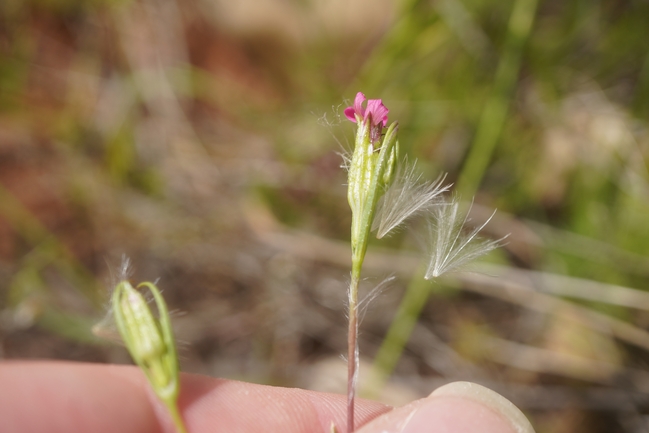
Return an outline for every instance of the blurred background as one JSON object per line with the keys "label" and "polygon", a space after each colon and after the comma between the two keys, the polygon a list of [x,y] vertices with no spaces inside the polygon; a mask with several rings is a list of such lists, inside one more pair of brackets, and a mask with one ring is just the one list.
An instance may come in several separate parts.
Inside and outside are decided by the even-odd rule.
{"label": "blurred background", "polygon": [[129,363],[126,350],[91,333],[102,320],[123,254],[133,260],[133,281],[157,280],[174,314],[183,371],[269,384],[344,393],[346,340],[345,295],[350,263],[349,238],[350,217],[340,153],[351,148],[355,126],[340,116],[358,90],[385,101],[392,120],[399,120],[401,151],[416,160],[424,178],[434,179],[444,171],[465,202],[474,201],[470,222],[480,225],[498,208],[482,235],[496,240],[510,234],[503,246],[467,271],[428,283],[421,279],[421,236],[408,229],[370,245],[365,271],[368,288],[393,275],[387,289],[369,306],[361,326],[362,394],[400,405],[452,380],[471,380],[493,388],[519,405],[539,432],[649,432],[649,292],[649,174],[646,167],[649,148],[649,3],[645,0],[353,0],[1,0],[0,5],[0,357]]}

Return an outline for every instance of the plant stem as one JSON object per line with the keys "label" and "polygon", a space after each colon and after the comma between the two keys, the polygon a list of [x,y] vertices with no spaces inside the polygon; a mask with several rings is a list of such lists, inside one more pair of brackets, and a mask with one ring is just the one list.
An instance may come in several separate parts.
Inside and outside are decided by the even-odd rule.
{"label": "plant stem", "polygon": [[505,123],[511,99],[520,70],[524,46],[530,34],[533,24],[538,0],[516,0],[508,24],[508,32],[504,47],[504,51],[498,65],[494,81],[492,92],[487,101],[481,115],[474,140],[466,159],[458,180],[456,190],[462,197],[472,197],[479,187]]}
{"label": "plant stem", "polygon": [[358,374],[359,357],[358,340],[358,289],[360,273],[360,266],[354,266],[352,272],[352,276],[349,289],[349,312],[348,335],[348,395],[347,432],[350,433],[354,431],[354,413],[356,385]]}
{"label": "plant stem", "polygon": [[[352,433],[354,429],[354,407],[359,365],[358,325],[358,294],[361,271],[366,251],[373,214],[373,206],[365,209],[363,223],[356,226],[352,225],[352,263],[351,278],[348,296],[349,311],[348,338],[348,409],[347,432]],[[371,202],[375,205],[375,199]]]}
{"label": "plant stem", "polygon": [[177,403],[174,399],[164,400],[165,405],[166,405],[171,416],[173,422],[178,433],[187,433],[187,430],[183,420],[178,409]]}
{"label": "plant stem", "polygon": [[385,382],[394,369],[414,328],[419,316],[429,297],[432,283],[423,279],[424,273],[422,269],[410,282],[396,314],[374,360],[375,370],[379,373],[379,377],[373,386],[374,392],[378,392],[383,386]]}

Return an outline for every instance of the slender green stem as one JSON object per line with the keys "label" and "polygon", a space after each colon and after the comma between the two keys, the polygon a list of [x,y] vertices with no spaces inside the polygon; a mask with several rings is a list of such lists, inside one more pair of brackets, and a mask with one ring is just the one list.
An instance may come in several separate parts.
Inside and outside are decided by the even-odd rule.
{"label": "slender green stem", "polygon": [[481,115],[474,140],[457,183],[456,191],[464,197],[472,197],[479,187],[505,123],[511,97],[520,69],[523,49],[531,31],[538,0],[516,0],[508,25],[508,32],[503,54],[499,61],[494,81],[494,86]]}
{"label": "slender green stem", "polygon": [[359,362],[358,329],[358,294],[360,278],[363,263],[366,252],[374,210],[376,203],[376,193],[375,188],[371,190],[371,206],[365,207],[361,221],[357,226],[352,225],[352,265],[351,278],[348,296],[349,309],[348,340],[348,410],[347,429],[348,433],[354,432],[354,412],[356,388],[358,376]]}
{"label": "slender green stem", "polygon": [[170,415],[178,433],[187,433],[187,430],[177,405],[177,400],[174,398],[164,400],[165,405],[166,405]]}
{"label": "slender green stem", "polygon": [[375,391],[382,389],[387,379],[394,369],[413,330],[419,316],[430,295],[430,291],[431,283],[423,278],[423,272],[419,271],[416,276],[412,278],[393,320],[386,336],[381,345],[374,361],[374,365],[379,375],[372,388]]}

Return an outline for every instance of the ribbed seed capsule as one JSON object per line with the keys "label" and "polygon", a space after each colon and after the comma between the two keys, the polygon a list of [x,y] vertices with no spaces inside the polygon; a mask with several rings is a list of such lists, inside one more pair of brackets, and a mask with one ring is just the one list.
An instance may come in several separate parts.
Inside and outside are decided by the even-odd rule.
{"label": "ribbed seed capsule", "polygon": [[132,358],[145,374],[154,391],[167,406],[177,428],[181,433],[186,431],[177,407],[177,399],[179,392],[179,371],[175,343],[171,327],[168,310],[164,299],[155,285],[149,282],[140,283],[136,288],[147,287],[153,296],[157,309],[157,318],[142,294],[127,281],[122,281],[116,287],[112,297],[113,314],[120,334]]}
{"label": "ribbed seed capsule", "polygon": [[160,329],[142,294],[132,287],[129,282],[124,281],[119,285],[122,285],[123,294],[120,299],[121,313],[123,316],[125,327],[125,331],[130,333],[130,338],[132,346],[131,352],[137,363],[150,363],[158,357],[162,356],[166,350]]}

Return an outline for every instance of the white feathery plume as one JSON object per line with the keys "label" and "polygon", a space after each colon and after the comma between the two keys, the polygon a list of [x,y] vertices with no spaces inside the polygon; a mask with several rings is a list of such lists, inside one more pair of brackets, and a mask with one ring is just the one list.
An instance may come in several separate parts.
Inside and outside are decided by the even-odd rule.
{"label": "white feathery plume", "polygon": [[468,212],[463,215],[459,212],[459,203],[455,198],[449,203],[434,206],[433,215],[429,225],[429,259],[425,278],[429,279],[440,276],[445,273],[456,270],[467,264],[478,257],[498,247],[503,239],[491,240],[479,237],[478,233],[489,223],[495,212],[480,226],[470,231],[465,230]]}
{"label": "white feathery plume", "polygon": [[433,181],[421,182],[421,175],[415,172],[415,163],[409,164],[406,157],[398,166],[395,178],[378,203],[376,216],[374,220],[372,229],[377,231],[377,238],[382,238],[396,227],[403,223],[406,219],[428,210],[438,204],[437,196],[449,190],[451,185],[442,185],[446,175],[441,175]]}
{"label": "white feathery plume", "polygon": [[[113,307],[111,302],[107,302],[105,306],[105,313],[103,318],[91,328],[92,333],[96,336],[113,342],[118,344],[123,345],[123,341],[118,331],[113,314]],[[121,281],[128,280],[133,276],[134,270],[130,259],[126,254],[122,254],[120,264],[115,270],[115,266],[106,261],[108,267],[109,275],[110,295]]]}
{"label": "white feathery plume", "polygon": [[345,148],[341,147],[341,151],[336,153],[341,157],[342,161],[340,167],[346,171],[344,172],[349,172],[349,168],[351,164],[351,152]]}
{"label": "white feathery plume", "polygon": [[390,276],[385,278],[368,293],[360,300],[358,304],[359,314],[359,321],[361,323],[370,304],[383,293],[396,278],[395,276]]}

